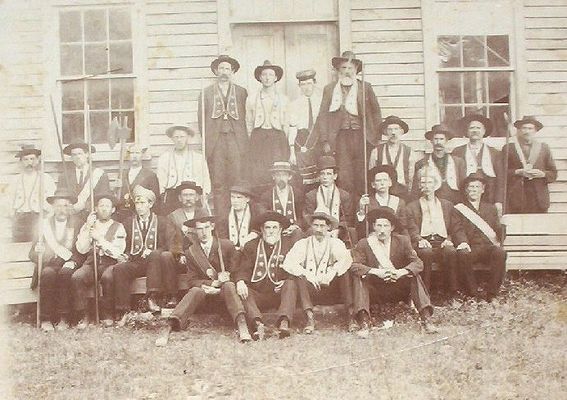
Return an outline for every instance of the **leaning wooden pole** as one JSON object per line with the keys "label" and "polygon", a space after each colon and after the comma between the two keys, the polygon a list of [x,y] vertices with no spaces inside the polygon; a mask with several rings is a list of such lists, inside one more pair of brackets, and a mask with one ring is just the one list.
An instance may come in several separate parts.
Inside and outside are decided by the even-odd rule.
{"label": "leaning wooden pole", "polygon": [[509,153],[510,151],[509,147],[512,127],[511,119],[507,113],[505,115],[507,124],[506,128],[506,132],[505,145],[506,151],[504,155],[504,169],[503,173],[504,175],[503,190],[504,196],[503,194],[502,212],[503,216],[507,211],[507,202],[508,179],[508,175]]}
{"label": "leaning wooden pole", "polygon": [[[364,194],[368,196],[368,179],[367,140],[367,129],[366,106],[366,96],[365,83],[364,66],[361,60],[361,70],[362,92],[362,124],[363,142],[364,178]],[[366,236],[368,236],[369,230],[368,220],[369,219],[365,218],[365,226]],[[367,211],[365,209],[365,214]]]}
{"label": "leaning wooden pole", "polygon": [[67,165],[65,161],[64,153],[63,148],[62,138],[60,134],[59,126],[57,117],[52,96],[50,96],[50,102],[52,115],[54,123],[56,136],[61,158],[63,170],[63,174],[65,181],[66,186],[69,190],[71,187],[68,172]]}
{"label": "leaning wooden pole", "polygon": [[[44,190],[44,173],[45,169],[44,160],[44,139],[42,135],[41,144],[39,188],[39,197],[38,201],[39,207],[38,235],[37,244],[41,247],[43,247],[44,237],[43,233],[44,215],[44,205],[45,201]],[[38,282],[37,289],[38,293],[36,307],[36,325],[39,329],[41,325],[41,280],[43,265],[43,259],[44,251],[40,251],[38,254],[38,264],[37,262],[38,270]]]}
{"label": "leaning wooden pole", "polygon": [[[89,160],[89,183],[91,214],[94,213],[95,206],[94,199],[93,173],[92,146],[92,139],[90,119],[90,107],[87,103],[86,110],[86,121],[87,141]],[[93,259],[94,287],[95,313],[95,322],[98,326],[100,320],[99,317],[99,296],[98,273],[98,264],[96,243],[93,241],[92,245]]]}
{"label": "leaning wooden pole", "polygon": [[[206,143],[205,110],[205,106],[204,79],[202,78],[200,79],[201,89],[201,112],[200,116],[201,120],[201,124],[200,128],[201,130],[201,134],[202,164],[202,175],[201,186],[204,188],[206,180],[207,163],[206,156]],[[207,195],[203,189],[202,199],[203,205],[209,210]],[[219,212],[216,209],[215,212]]]}

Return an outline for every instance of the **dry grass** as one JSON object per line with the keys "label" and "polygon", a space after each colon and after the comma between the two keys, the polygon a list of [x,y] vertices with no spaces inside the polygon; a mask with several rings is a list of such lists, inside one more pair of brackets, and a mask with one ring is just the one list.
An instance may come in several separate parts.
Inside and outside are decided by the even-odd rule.
{"label": "dry grass", "polygon": [[[156,328],[90,328],[83,332],[71,331],[45,335],[26,323],[13,323],[4,328],[9,336],[9,361],[14,398],[24,399],[351,399],[567,399],[567,303],[563,277],[556,274],[541,281],[514,281],[507,285],[507,294],[493,303],[467,303],[458,309],[449,306],[437,308],[435,319],[442,331],[439,335],[423,335],[413,317],[404,313],[391,330],[372,332],[370,339],[362,340],[345,332],[341,318],[331,316],[320,323],[320,330],[313,336],[295,334],[287,340],[269,339],[265,342],[242,345],[237,343],[232,329],[218,318],[205,318],[187,332],[173,334],[167,347],[155,348]],[[440,339],[436,343],[413,349],[409,348]]]}

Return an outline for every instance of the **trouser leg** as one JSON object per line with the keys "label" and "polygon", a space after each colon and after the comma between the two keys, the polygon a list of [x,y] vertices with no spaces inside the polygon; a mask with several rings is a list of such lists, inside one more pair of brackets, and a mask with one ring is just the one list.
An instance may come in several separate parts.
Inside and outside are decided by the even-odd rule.
{"label": "trouser leg", "polygon": [[293,278],[299,298],[300,306],[304,311],[311,310],[313,309],[313,303],[311,298],[310,287],[313,288],[313,285],[303,276],[299,277],[295,277]]}
{"label": "trouser leg", "polygon": [[456,293],[458,289],[457,266],[457,252],[453,246],[445,246],[439,250],[441,253],[441,266],[445,279],[446,289],[449,295],[452,295]]}
{"label": "trouser leg", "polygon": [[55,268],[45,265],[42,269],[41,273],[40,302],[40,319],[43,321],[57,322],[57,312],[56,308],[57,298],[57,280],[58,272]]}
{"label": "trouser leg", "polygon": [[352,280],[352,276],[348,271],[340,276],[335,278],[339,286],[342,301],[346,309],[349,316],[353,314],[353,295]]}
{"label": "trouser leg", "polygon": [[243,300],[243,303],[248,319],[252,321],[257,320],[262,320],[262,314],[258,306],[258,303],[261,303],[262,299],[264,296],[263,294],[249,287],[248,290],[248,294],[247,298]]}
{"label": "trouser leg", "polygon": [[473,248],[471,252],[457,252],[457,262],[463,278],[467,295],[471,296],[475,296],[477,293],[478,287],[473,267],[475,260],[476,262],[478,252]]}
{"label": "trouser leg", "polygon": [[[172,296],[177,295],[178,289],[178,279],[181,269],[175,259],[172,253],[168,251],[162,251],[159,256],[158,266],[161,270],[162,282],[162,291],[165,295]],[[149,267],[148,269],[148,277],[149,275]]]}
{"label": "trouser leg", "polygon": [[133,280],[140,276],[144,276],[146,269],[146,263],[138,262],[126,262],[115,265],[113,269],[114,293],[115,307],[118,312],[127,312],[130,308],[130,288]]}
{"label": "trouser leg", "polygon": [[433,307],[430,301],[429,293],[424,284],[419,274],[418,276],[409,277],[410,281],[410,293],[411,299],[418,311],[422,319],[429,317],[433,314]]}
{"label": "trouser leg", "polygon": [[291,321],[295,312],[297,297],[297,288],[294,280],[290,279],[286,279],[281,289],[280,294],[280,305],[278,311],[279,319],[286,318]]}
{"label": "trouser leg", "polygon": [[214,196],[214,205],[216,214],[226,212],[230,207],[230,201],[229,188],[239,179],[243,178],[242,163],[243,158],[237,143],[235,134],[232,132],[219,134],[219,142],[215,147],[211,156],[208,162]]}
{"label": "trouser leg", "polygon": [[87,297],[89,288],[94,284],[94,269],[92,263],[92,259],[85,262],[81,267],[74,271],[71,278],[74,297],[74,308],[81,319],[83,317],[87,306]]}
{"label": "trouser leg", "polygon": [[100,300],[100,306],[101,314],[103,319],[108,318],[112,318],[114,307],[114,288],[113,273],[114,265],[103,265],[102,268],[100,281],[101,281],[102,291],[103,294]]}
{"label": "trouser leg", "polygon": [[424,268],[421,274],[424,284],[429,292],[431,285],[431,276],[432,266],[435,256],[434,249],[430,248],[418,248],[417,251],[418,256],[422,261],[424,265]]}
{"label": "trouser leg", "polygon": [[227,310],[233,322],[235,322],[238,315],[244,314],[245,310],[241,300],[236,291],[236,285],[232,282],[225,282],[221,287],[221,295],[224,301]]}
{"label": "trouser leg", "polygon": [[58,311],[62,319],[68,320],[71,309],[72,299],[73,294],[72,285],[72,277],[74,270],[70,268],[61,268],[58,273],[57,282],[57,289]]}
{"label": "trouser leg", "polygon": [[490,267],[490,275],[488,289],[488,293],[491,297],[497,294],[504,279],[506,271],[506,251],[498,246],[492,246],[490,253],[490,258],[488,263]]}
{"label": "trouser leg", "polygon": [[355,275],[352,280],[353,296],[353,311],[355,316],[361,311],[366,311],[370,316],[370,293],[369,288],[370,282],[369,277],[363,278],[359,276]]}
{"label": "trouser leg", "polygon": [[37,236],[37,224],[39,220],[39,213],[31,212],[24,213],[16,213],[14,216],[14,220],[12,226],[12,238],[13,242],[29,242],[34,240]]}
{"label": "trouser leg", "polygon": [[147,257],[145,261],[146,265],[145,267],[146,283],[146,289],[148,296],[152,296],[156,294],[162,293],[163,283],[163,276],[167,275],[166,268],[165,266],[161,265],[161,256],[162,252],[159,250],[153,250]]}
{"label": "trouser leg", "polygon": [[175,329],[179,329],[183,330],[187,328],[190,316],[194,314],[197,309],[205,299],[206,295],[205,291],[199,287],[192,287],[175,308],[169,318],[169,320],[173,322],[172,327]]}

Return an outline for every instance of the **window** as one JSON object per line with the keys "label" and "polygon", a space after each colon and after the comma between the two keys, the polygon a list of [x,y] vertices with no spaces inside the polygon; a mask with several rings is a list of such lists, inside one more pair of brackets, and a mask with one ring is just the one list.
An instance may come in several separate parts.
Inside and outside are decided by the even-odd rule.
{"label": "window", "polygon": [[122,121],[127,121],[128,127],[132,129],[128,141],[134,141],[135,133],[134,94],[135,76],[133,72],[132,31],[130,9],[122,7],[107,7],[102,8],[63,10],[59,12],[59,40],[62,124],[63,143],[68,143],[77,139],[86,139],[86,122],[87,104],[90,109],[90,124],[93,144],[107,143],[108,130],[113,118],[118,118]]}
{"label": "window", "polygon": [[455,35],[437,37],[439,62],[437,71],[439,80],[439,112],[440,121],[447,124],[454,129],[459,129],[455,122],[467,114],[480,113],[491,119],[494,126],[494,136],[505,136],[507,128],[506,113],[509,117],[511,108],[510,99],[512,75],[513,70],[510,63],[509,44],[509,37],[505,35],[467,36]]}

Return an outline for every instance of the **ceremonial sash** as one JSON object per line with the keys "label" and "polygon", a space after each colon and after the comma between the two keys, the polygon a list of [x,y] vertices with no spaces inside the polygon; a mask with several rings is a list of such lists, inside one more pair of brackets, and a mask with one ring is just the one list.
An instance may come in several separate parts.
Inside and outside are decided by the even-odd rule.
{"label": "ceremonial sash", "polygon": [[281,241],[278,241],[275,245],[271,255],[268,260],[265,249],[264,241],[260,238],[257,249],[255,264],[251,279],[252,283],[260,282],[268,275],[269,280],[277,286],[282,282],[277,280],[277,269],[278,269],[285,256],[281,254]]}
{"label": "ceremonial sash", "polygon": [[57,241],[53,232],[54,224],[54,220],[50,219],[51,220],[45,220],[44,223],[43,236],[48,246],[53,252],[57,256],[61,258],[66,261],[70,259],[72,255],[71,249],[73,244],[73,238],[74,228],[66,226],[65,230],[65,234],[61,241]]}
{"label": "ceremonial sash", "polygon": [[229,116],[235,120],[239,120],[239,116],[238,111],[236,104],[235,86],[231,83],[229,87],[227,99],[227,103],[225,103],[224,97],[221,92],[220,86],[217,84],[214,85],[215,91],[214,89],[213,107],[211,117],[212,119],[216,119],[222,116],[224,120],[227,120]]}
{"label": "ceremonial sash", "polygon": [[406,180],[406,169],[404,164],[406,163],[406,158],[409,158],[409,156],[406,157],[404,148],[402,144],[399,144],[397,153],[395,158],[393,161],[391,158],[390,152],[387,144],[384,144],[383,147],[382,161],[382,165],[391,165],[395,168],[397,175],[397,180],[400,184],[407,185]]}
{"label": "ceremonial sash", "polygon": [[[316,258],[314,246],[314,237],[306,239],[305,257],[303,261],[300,265],[303,269],[302,273],[308,281],[319,284],[320,282],[319,276],[325,276],[328,272],[329,267],[335,264],[337,260],[333,255],[331,249],[331,244],[330,239],[326,238],[326,246],[320,259],[318,261]],[[313,265],[313,271],[309,269],[308,265]],[[311,243],[311,252],[309,249]]]}
{"label": "ceremonial sash", "polygon": [[521,147],[521,146],[517,140],[515,140],[514,143],[515,148],[521,163],[522,163],[523,168],[528,169],[532,169],[538,157],[542,147],[540,142],[533,142],[530,149],[530,153],[527,160],[526,159]]}
{"label": "ceremonial sash", "polygon": [[437,166],[433,161],[431,154],[427,161],[428,164],[438,176],[441,182],[446,182],[451,189],[455,190],[459,190],[457,182],[456,169],[455,163],[453,158],[448,154],[448,160],[445,180],[443,177]]}
{"label": "ceremonial sash", "polygon": [[385,269],[392,270],[396,269],[392,263],[390,259],[385,253],[383,249],[383,245],[380,244],[378,238],[374,235],[369,235],[367,239],[368,244],[372,252],[376,258],[380,266]]}
{"label": "ceremonial sash", "polygon": [[275,187],[273,188],[272,203],[272,209],[277,212],[287,217],[291,222],[291,224],[295,224],[297,221],[295,206],[294,192],[292,187],[290,185],[289,190],[287,202],[284,206],[277,194],[277,191]]}
{"label": "ceremonial sash", "polygon": [[[354,82],[344,100],[344,106],[347,112],[352,115],[358,116],[358,107],[357,103],[358,87],[358,81],[354,78]],[[343,104],[343,93],[342,93],[340,81],[338,81],[335,86],[333,90],[331,102],[329,108],[329,112],[334,112],[338,110]]]}
{"label": "ceremonial sash", "polygon": [[[481,150],[481,168],[485,175],[489,177],[496,177],[490,154],[490,152],[487,145],[483,144]],[[477,172],[478,168],[478,161],[468,143],[465,148],[466,174],[468,176],[472,174]]]}
{"label": "ceremonial sash", "polygon": [[[115,236],[117,231],[121,224],[122,223],[116,222],[118,221],[113,221],[113,222],[110,226],[106,232],[104,236],[106,241],[111,242],[115,241]],[[100,248],[99,249],[98,253],[100,257],[101,256],[106,255],[112,258],[116,258],[117,255],[113,254],[111,250],[107,250]]]}
{"label": "ceremonial sash", "polygon": [[250,230],[251,214],[249,205],[247,204],[242,216],[242,220],[239,222],[236,217],[236,212],[231,208],[229,212],[229,238],[234,245],[241,247],[245,244]]}
{"label": "ceremonial sash", "polygon": [[480,232],[484,234],[489,241],[494,245],[500,246],[500,243],[497,237],[496,233],[488,223],[478,214],[473,210],[464,204],[459,202],[455,207],[459,212],[477,228]]}
{"label": "ceremonial sash", "polygon": [[[323,189],[320,185],[317,191],[317,208],[325,208],[329,214],[338,220],[340,220],[340,193],[335,185],[333,187],[330,199],[326,199],[323,193]],[[335,196],[338,191],[339,195]]]}
{"label": "ceremonial sash", "polygon": [[218,278],[218,273],[212,265],[208,259],[202,248],[199,243],[195,243],[188,248],[189,252],[195,261],[195,262],[203,274],[208,278],[214,280]]}
{"label": "ceremonial sash", "polygon": [[158,218],[153,212],[150,218],[150,223],[144,239],[143,233],[141,228],[137,217],[133,217],[132,221],[131,255],[135,255],[142,254],[144,249],[153,250],[157,249],[158,229]]}
{"label": "ceremonial sash", "polygon": [[91,177],[93,181],[92,185],[95,189],[97,185],[104,172],[101,168],[95,168],[92,173],[92,178],[89,174],[88,178],[84,180],[84,184],[76,198],[78,199],[77,203],[82,204],[86,204],[87,201],[90,195],[90,183]]}

